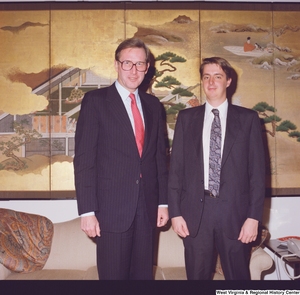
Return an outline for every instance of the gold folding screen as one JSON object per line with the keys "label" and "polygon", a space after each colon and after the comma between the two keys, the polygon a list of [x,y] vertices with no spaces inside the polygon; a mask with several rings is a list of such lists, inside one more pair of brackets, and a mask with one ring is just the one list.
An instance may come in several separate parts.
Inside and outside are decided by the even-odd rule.
{"label": "gold folding screen", "polygon": [[[222,56],[232,64],[237,74],[237,84],[231,99],[232,103],[257,110],[262,120],[262,127],[266,145],[267,165],[267,190],[270,195],[300,195],[300,189],[300,86],[300,12],[299,5],[212,4],[183,2],[174,4],[156,3],[131,4],[126,3],[110,4],[0,4],[0,11],[0,184],[0,199],[29,198],[71,198],[75,197],[73,177],[74,134],[82,97],[86,91],[109,85],[114,82],[116,75],[113,65],[115,49],[121,40],[134,36],[143,39],[153,54],[152,74],[148,90],[160,98],[166,109],[170,144],[179,109],[193,107],[205,103],[205,97],[201,90],[199,67],[202,58],[212,56]],[[250,52],[245,52],[243,47],[248,37],[257,48]]]}

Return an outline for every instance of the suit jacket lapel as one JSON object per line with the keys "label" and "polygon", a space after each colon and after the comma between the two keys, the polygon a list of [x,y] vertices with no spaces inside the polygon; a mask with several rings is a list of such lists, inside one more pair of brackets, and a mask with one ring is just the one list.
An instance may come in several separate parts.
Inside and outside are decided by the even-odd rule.
{"label": "suit jacket lapel", "polygon": [[124,133],[128,135],[128,137],[135,147],[138,153],[134,134],[130,120],[123,102],[114,84],[108,88],[108,91],[106,99],[108,103],[110,109],[112,110],[111,113],[115,116],[116,120],[120,122],[120,130],[123,130]]}
{"label": "suit jacket lapel", "polygon": [[203,147],[202,140],[203,128],[205,109],[205,105],[198,107],[198,111],[194,113],[194,116],[191,122],[191,135],[193,139],[196,152],[197,155],[202,161],[203,157]]}
{"label": "suit jacket lapel", "polygon": [[224,165],[235,141],[239,130],[238,126],[241,124],[239,116],[239,114],[233,106],[229,104],[228,107],[227,120],[226,127],[226,131],[224,145],[222,159],[222,166]]}
{"label": "suit jacket lapel", "polygon": [[145,153],[148,146],[152,131],[153,123],[153,116],[151,112],[151,107],[147,106],[148,102],[146,98],[142,92],[139,92],[139,96],[141,100],[142,107],[144,120],[145,128],[145,134],[144,141],[143,154]]}

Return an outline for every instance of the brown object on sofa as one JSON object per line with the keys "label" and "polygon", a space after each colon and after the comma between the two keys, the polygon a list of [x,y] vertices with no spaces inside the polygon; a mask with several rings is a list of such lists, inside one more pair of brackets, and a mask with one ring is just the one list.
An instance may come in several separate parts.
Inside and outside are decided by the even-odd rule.
{"label": "brown object on sofa", "polygon": [[80,228],[80,217],[69,221],[53,224],[54,231],[50,253],[47,261],[42,269],[29,273],[18,273],[10,271],[0,264],[0,279],[13,280],[98,280],[98,275],[96,265],[96,245],[93,240],[88,237]]}
{"label": "brown object on sofa", "polygon": [[4,209],[0,208],[0,262],[7,268],[15,272],[22,273],[29,273],[43,268],[48,258],[51,247],[53,232],[53,224],[49,219],[43,216],[14,211],[15,210]]}

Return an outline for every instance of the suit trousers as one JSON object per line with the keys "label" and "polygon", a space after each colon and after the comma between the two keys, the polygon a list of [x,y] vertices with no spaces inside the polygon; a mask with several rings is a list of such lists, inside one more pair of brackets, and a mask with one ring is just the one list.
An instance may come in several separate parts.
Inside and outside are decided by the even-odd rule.
{"label": "suit trousers", "polygon": [[251,248],[250,244],[245,244],[238,240],[232,240],[227,237],[222,226],[221,216],[222,212],[222,201],[217,198],[212,198],[205,195],[204,209],[198,233],[195,237],[187,237],[183,240],[185,248],[185,260],[187,276],[189,280],[211,280],[214,272],[216,257],[216,250],[219,254],[223,271],[226,280],[250,280],[250,274],[249,265]]}
{"label": "suit trousers", "polygon": [[145,200],[142,187],[142,181],[140,181],[140,190],[136,213],[133,223],[126,232],[118,233],[103,231],[101,229],[101,236],[97,238],[97,265],[99,277],[100,280],[153,280],[153,260],[154,230],[150,223],[146,209]]}

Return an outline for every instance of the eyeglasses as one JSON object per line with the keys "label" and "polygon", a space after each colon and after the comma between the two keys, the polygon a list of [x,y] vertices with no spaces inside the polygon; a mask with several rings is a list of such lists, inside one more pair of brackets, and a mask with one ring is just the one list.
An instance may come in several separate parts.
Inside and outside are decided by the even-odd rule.
{"label": "eyeglasses", "polygon": [[140,61],[136,63],[131,62],[133,61],[126,60],[124,61],[118,61],[121,65],[122,69],[125,71],[129,71],[135,66],[137,71],[142,72],[146,71],[147,67],[147,63],[145,62]]}

